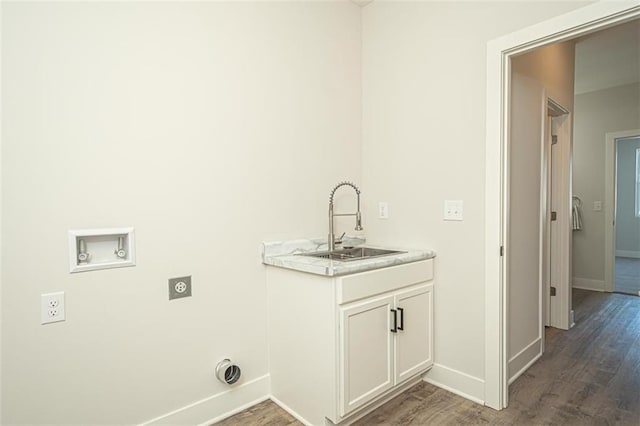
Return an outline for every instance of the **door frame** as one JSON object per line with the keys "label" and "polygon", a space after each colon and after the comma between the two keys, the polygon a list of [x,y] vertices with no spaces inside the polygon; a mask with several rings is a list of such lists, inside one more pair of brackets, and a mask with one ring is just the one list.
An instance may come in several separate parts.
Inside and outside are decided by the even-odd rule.
{"label": "door frame", "polygon": [[508,405],[508,355],[506,279],[505,269],[506,265],[505,256],[508,252],[506,244],[507,193],[508,151],[509,122],[508,118],[510,91],[509,82],[511,57],[554,43],[568,40],[640,17],[640,0],[616,2],[601,1],[487,42],[486,140],[485,169],[486,188],[485,199],[485,384],[484,401],[487,406],[500,410]]}
{"label": "door frame", "polygon": [[616,162],[617,144],[619,139],[625,139],[640,136],[640,129],[629,130],[605,133],[605,201],[604,205],[605,215],[605,280],[604,291],[612,293],[615,289],[615,238],[616,198],[616,175],[617,171]]}

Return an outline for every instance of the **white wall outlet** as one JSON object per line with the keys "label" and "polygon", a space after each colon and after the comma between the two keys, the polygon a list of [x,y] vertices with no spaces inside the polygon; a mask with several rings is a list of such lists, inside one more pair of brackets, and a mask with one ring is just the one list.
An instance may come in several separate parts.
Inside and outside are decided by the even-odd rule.
{"label": "white wall outlet", "polygon": [[64,292],[57,292],[53,293],[41,294],[41,324],[57,322],[65,320],[65,303]]}
{"label": "white wall outlet", "polygon": [[445,200],[444,207],[444,220],[451,221],[463,221],[463,200]]}
{"label": "white wall outlet", "polygon": [[594,201],[593,204],[593,211],[602,211],[602,201]]}
{"label": "white wall outlet", "polygon": [[389,209],[388,202],[379,202],[378,205],[378,218],[381,219],[388,219],[389,217]]}

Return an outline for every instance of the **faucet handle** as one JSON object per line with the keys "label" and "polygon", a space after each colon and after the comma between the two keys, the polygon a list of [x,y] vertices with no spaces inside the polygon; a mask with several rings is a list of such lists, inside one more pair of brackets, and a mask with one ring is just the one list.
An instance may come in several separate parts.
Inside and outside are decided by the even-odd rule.
{"label": "faucet handle", "polygon": [[345,236],[346,232],[343,232],[343,233],[339,238],[335,239],[335,244],[340,244],[344,241],[342,241],[344,236]]}

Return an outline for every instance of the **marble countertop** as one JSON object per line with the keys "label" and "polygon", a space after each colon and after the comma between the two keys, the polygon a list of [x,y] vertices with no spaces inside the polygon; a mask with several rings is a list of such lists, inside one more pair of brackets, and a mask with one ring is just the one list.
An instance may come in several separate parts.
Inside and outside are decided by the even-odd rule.
{"label": "marble countertop", "polygon": [[[311,253],[328,250],[327,239],[315,238],[317,239],[304,239],[275,242],[262,242],[262,260],[264,264],[288,269],[330,277],[344,275],[408,263],[433,258],[437,255],[433,250],[410,250],[393,247],[378,247],[366,245],[369,247],[400,250],[404,253],[358,260],[344,261],[333,260],[300,255],[306,253]],[[365,244],[366,239],[361,237],[344,237],[342,246],[347,247],[357,247]]]}

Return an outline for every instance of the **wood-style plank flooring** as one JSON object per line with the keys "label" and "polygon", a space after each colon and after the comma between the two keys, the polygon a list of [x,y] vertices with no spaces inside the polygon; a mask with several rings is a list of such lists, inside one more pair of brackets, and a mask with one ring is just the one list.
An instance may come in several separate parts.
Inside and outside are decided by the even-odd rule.
{"label": "wood-style plank flooring", "polygon": [[[562,425],[621,425],[640,426],[640,297],[618,294],[602,293],[573,289],[573,298],[576,326],[568,332],[551,328],[546,329],[546,348],[544,356],[510,386],[510,407],[499,412],[482,406],[439,388],[423,382],[413,387],[355,423],[360,426],[379,425],[450,425],[473,424],[537,425],[545,424]],[[271,401],[266,401],[218,423],[224,425],[260,426],[301,424]]]}
{"label": "wood-style plank flooring", "polygon": [[640,259],[620,257],[615,257],[615,291],[625,293],[636,295],[640,295]]}

